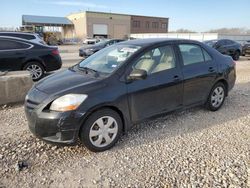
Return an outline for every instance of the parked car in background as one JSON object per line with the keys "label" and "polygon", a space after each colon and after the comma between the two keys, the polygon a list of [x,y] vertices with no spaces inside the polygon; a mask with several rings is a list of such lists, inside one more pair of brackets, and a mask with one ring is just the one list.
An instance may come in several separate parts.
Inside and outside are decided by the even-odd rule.
{"label": "parked car in background", "polygon": [[79,56],[83,57],[87,57],[106,47],[114,44],[120,42],[125,41],[121,39],[112,39],[110,40],[106,40],[98,43],[94,45],[90,45],[84,46],[79,49]]}
{"label": "parked car in background", "polygon": [[61,68],[62,63],[60,55],[57,47],[52,47],[27,40],[11,37],[4,37],[0,36],[0,71],[11,71],[26,70],[30,71],[33,80],[36,81],[42,78],[45,72],[53,71]]}
{"label": "parked car in background", "polygon": [[39,138],[56,143],[72,144],[80,139],[88,149],[98,152],[111,148],[117,141],[123,132],[129,130],[132,125],[149,118],[172,111],[204,104],[210,111],[216,111],[222,106],[226,96],[233,87],[236,79],[235,63],[231,57],[225,56],[206,45],[197,41],[166,39],[144,39],[142,40],[132,40],[116,44],[101,50],[78,64],[64,71],[56,73],[35,84],[26,97],[25,110],[31,132]]}
{"label": "parked car in background", "polygon": [[96,38],[86,38],[83,42],[83,44],[92,45],[90,44],[95,44],[99,42],[100,42],[100,40]]}
{"label": "parked car in background", "polygon": [[239,60],[239,58],[242,52],[242,48],[241,44],[238,43],[234,41],[227,39],[222,39],[218,40],[213,40],[205,41],[204,43],[217,50],[221,53],[225,55],[229,55],[230,56],[235,60]]}
{"label": "parked car in background", "polygon": [[248,55],[250,55],[250,41],[246,41],[243,45],[242,50],[242,54],[243,56]]}
{"label": "parked car in background", "polygon": [[16,32],[0,32],[0,36],[6,36],[19,38],[31,41],[37,43],[38,43],[46,45],[46,43],[40,35],[36,33],[32,33]]}

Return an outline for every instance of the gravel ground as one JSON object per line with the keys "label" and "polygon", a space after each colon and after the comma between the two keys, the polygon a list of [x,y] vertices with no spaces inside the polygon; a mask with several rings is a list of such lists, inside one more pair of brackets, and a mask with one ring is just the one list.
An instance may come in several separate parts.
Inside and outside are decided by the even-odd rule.
{"label": "gravel ground", "polygon": [[[237,82],[234,88],[230,93],[222,109],[217,112],[210,112],[200,107],[191,109],[181,112],[176,112],[160,118],[137,125],[126,135],[122,137],[116,146],[110,150],[102,153],[93,153],[89,151],[80,144],[69,147],[60,147],[47,144],[35,138],[29,131],[22,106],[2,107],[0,113],[0,187],[250,187],[250,61],[245,58],[237,63]],[[18,161],[23,161],[29,165],[20,171],[17,167]]]}

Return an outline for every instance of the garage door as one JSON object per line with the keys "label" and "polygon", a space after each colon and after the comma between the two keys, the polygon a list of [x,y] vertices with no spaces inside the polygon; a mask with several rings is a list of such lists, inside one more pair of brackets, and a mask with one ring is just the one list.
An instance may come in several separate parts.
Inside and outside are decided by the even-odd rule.
{"label": "garage door", "polygon": [[127,29],[126,25],[114,25],[114,38],[121,39],[122,39],[127,35],[129,34],[127,30]]}
{"label": "garage door", "polygon": [[93,24],[93,34],[96,35],[107,35],[108,33],[108,26],[105,24]]}

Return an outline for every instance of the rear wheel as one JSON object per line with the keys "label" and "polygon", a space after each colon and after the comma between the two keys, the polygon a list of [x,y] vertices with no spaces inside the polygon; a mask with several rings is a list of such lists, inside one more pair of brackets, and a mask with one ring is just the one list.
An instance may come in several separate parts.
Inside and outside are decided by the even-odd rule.
{"label": "rear wheel", "polygon": [[226,92],[225,85],[222,83],[220,82],[218,83],[213,87],[211,91],[208,99],[206,105],[207,109],[213,111],[218,111],[216,110],[220,109],[224,102],[226,96]]}
{"label": "rear wheel", "polygon": [[23,69],[29,71],[33,80],[36,81],[40,80],[44,75],[45,70],[44,69],[44,68],[40,63],[36,62],[30,62],[26,64]]}
{"label": "rear wheel", "polygon": [[238,51],[236,51],[233,56],[233,60],[237,61],[238,59],[239,61],[240,56],[240,52]]}
{"label": "rear wheel", "polygon": [[100,152],[104,151],[113,147],[118,140],[121,134],[123,125],[122,122],[120,115],[116,112],[110,109],[102,109],[93,113],[87,120],[82,127],[80,131],[80,139],[85,146],[90,150],[96,152]]}

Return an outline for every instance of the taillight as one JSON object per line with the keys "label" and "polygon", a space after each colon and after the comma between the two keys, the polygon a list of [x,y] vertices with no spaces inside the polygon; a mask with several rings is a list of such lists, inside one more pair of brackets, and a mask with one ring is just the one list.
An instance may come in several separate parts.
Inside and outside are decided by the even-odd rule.
{"label": "taillight", "polygon": [[55,55],[59,55],[59,50],[57,49],[53,50],[52,49],[52,54]]}

